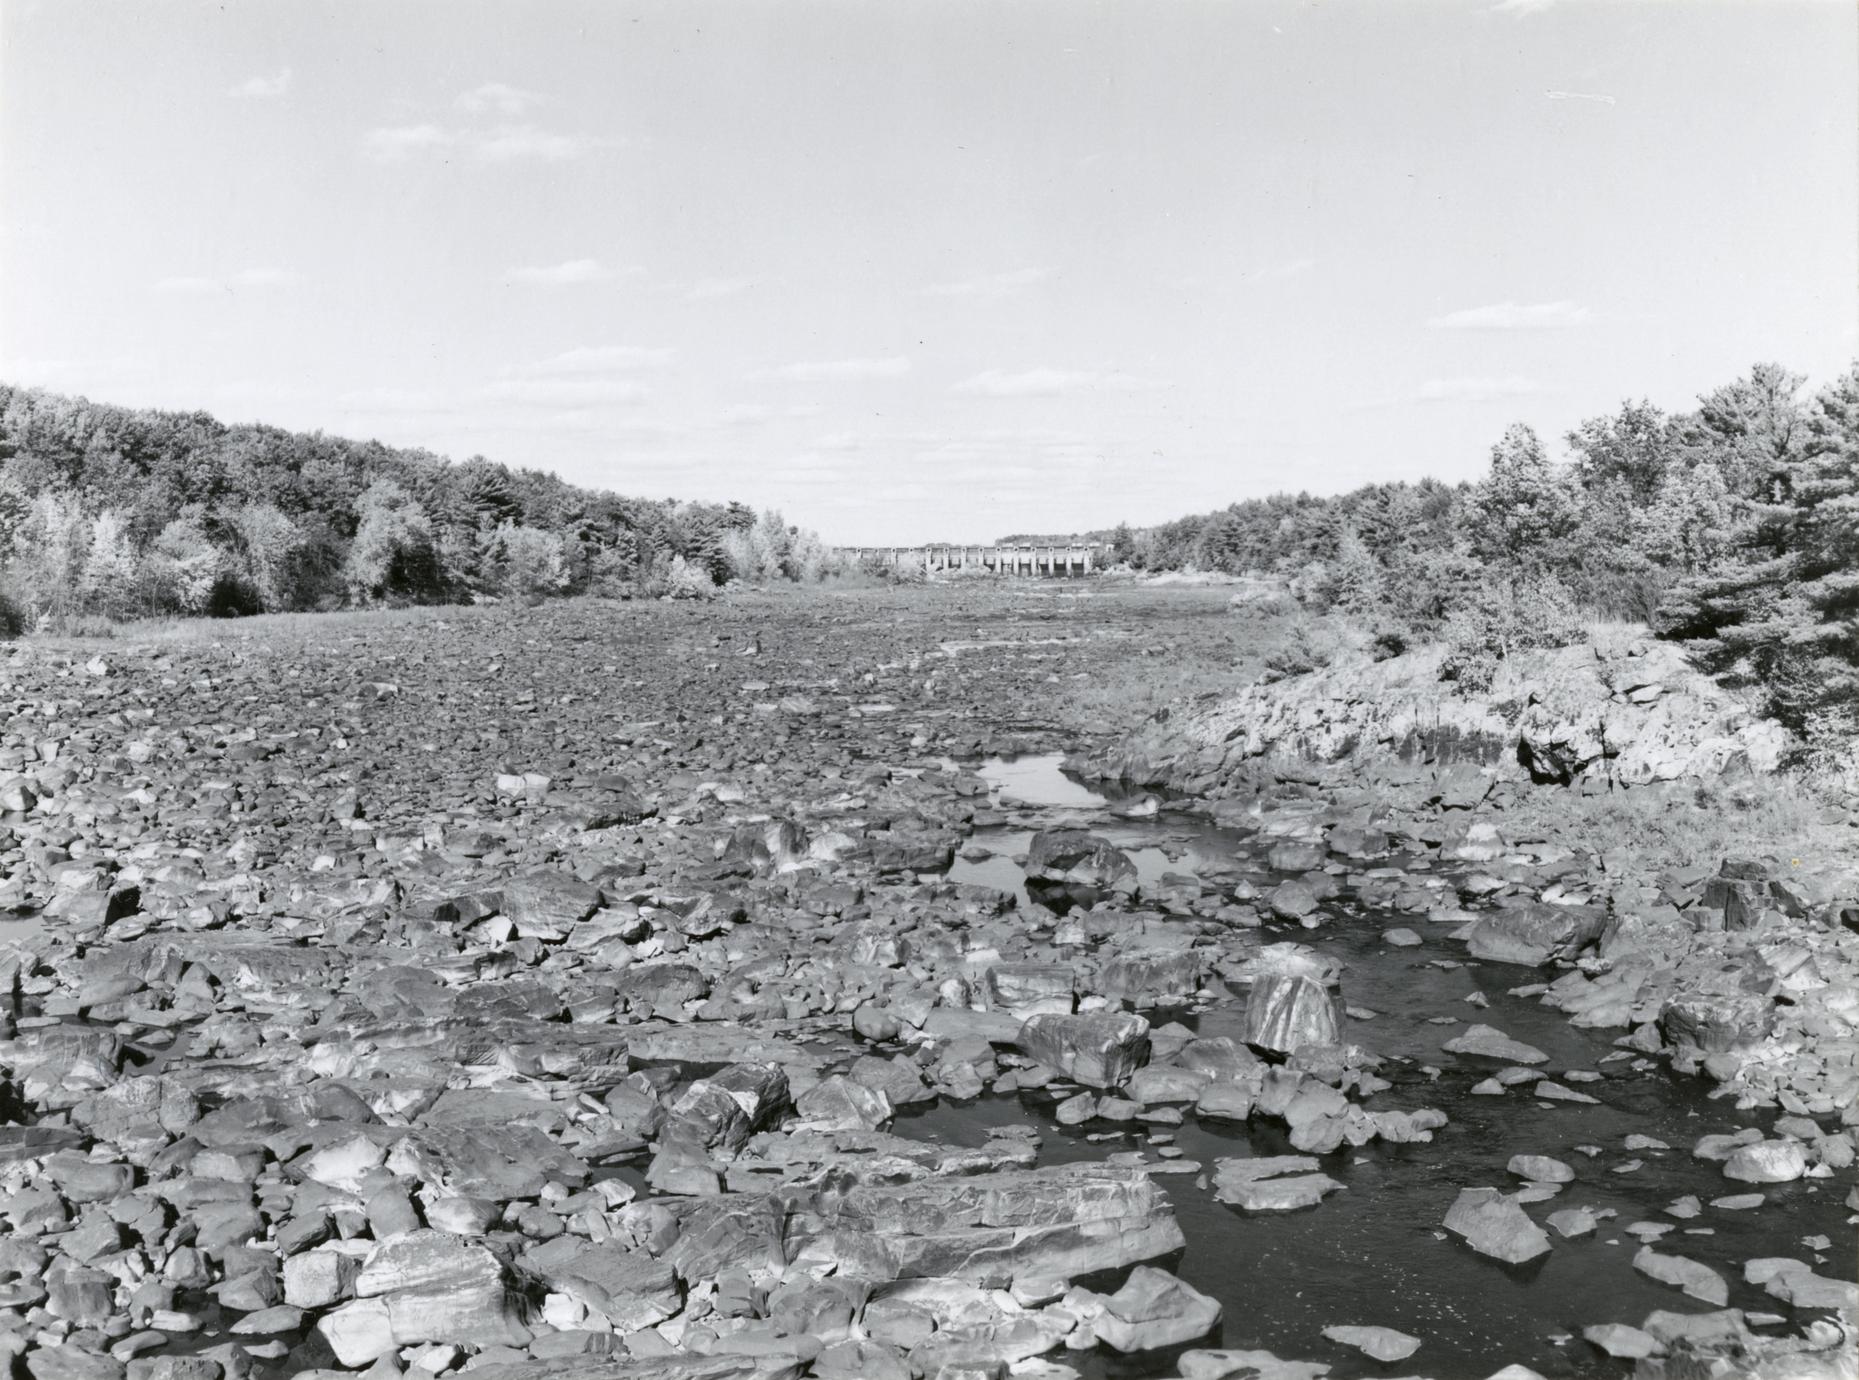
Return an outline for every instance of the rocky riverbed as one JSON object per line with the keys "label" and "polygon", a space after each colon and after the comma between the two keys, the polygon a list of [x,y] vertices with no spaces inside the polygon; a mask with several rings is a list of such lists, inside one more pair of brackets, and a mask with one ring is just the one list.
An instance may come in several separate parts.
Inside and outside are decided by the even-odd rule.
{"label": "rocky riverbed", "polygon": [[320,619],[138,643],[13,647],[0,661],[0,966],[12,992],[0,1049],[0,1351],[33,1380],[480,1372],[492,1380],[1146,1376],[1851,1375],[1859,903],[1839,869],[1756,855],[1651,875],[1621,865],[1620,843],[1513,826],[1522,780],[1474,762],[1299,765],[1211,751],[1188,708],[1130,735],[1067,713],[1072,687],[1148,674],[1235,636],[1230,616],[1204,592],[1031,585],[732,600],[707,608],[599,604]]}

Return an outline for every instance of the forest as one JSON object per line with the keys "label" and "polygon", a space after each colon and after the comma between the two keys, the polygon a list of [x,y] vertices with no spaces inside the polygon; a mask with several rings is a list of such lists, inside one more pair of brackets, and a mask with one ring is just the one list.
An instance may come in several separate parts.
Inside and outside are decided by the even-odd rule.
{"label": "forest", "polygon": [[1430,639],[1451,643],[1447,674],[1477,682],[1508,649],[1569,644],[1594,619],[1631,619],[1689,645],[1701,663],[1814,743],[1836,747],[1859,738],[1859,365],[1812,395],[1799,374],[1763,363],[1675,416],[1641,400],[1583,422],[1565,437],[1567,460],[1556,460],[1532,428],[1513,425],[1492,448],[1488,472],[1477,482],[1451,485],[1432,480],[1369,485],[1336,497],[1279,494],[1140,530],[1125,525],[1100,534],[1122,563],[1147,572],[1195,569],[1280,577],[1301,606],[1359,618],[1386,655]]}
{"label": "forest", "polygon": [[[1781,365],[1761,364],[1678,415],[1632,400],[1571,430],[1559,460],[1527,425],[1506,430],[1476,483],[1378,483],[1336,497],[1279,494],[1149,528],[1104,531],[1117,562],[1135,571],[1207,570],[1274,577],[1304,609],[1342,614],[1363,626],[1384,655],[1427,640],[1451,644],[1445,674],[1475,686],[1510,649],[1571,643],[1593,619],[1632,619],[1688,644],[1702,663],[1814,743],[1849,744],[1859,736],[1859,365],[1815,393]],[[702,597],[729,580],[816,580],[836,565],[815,535],[750,507],[629,498],[573,486],[551,473],[256,425],[226,425],[205,414],[130,409],[0,385],[0,612],[16,629],[162,614],[220,614],[581,593]]]}
{"label": "forest", "polygon": [[206,414],[133,409],[0,384],[0,612],[15,627],[70,627],[78,620],[170,615],[217,615],[578,593],[699,596],[729,579],[817,578],[828,558],[816,537],[744,506],[638,499],[574,486],[544,470],[514,469],[476,456],[456,464],[432,453],[258,425],[227,425]]}

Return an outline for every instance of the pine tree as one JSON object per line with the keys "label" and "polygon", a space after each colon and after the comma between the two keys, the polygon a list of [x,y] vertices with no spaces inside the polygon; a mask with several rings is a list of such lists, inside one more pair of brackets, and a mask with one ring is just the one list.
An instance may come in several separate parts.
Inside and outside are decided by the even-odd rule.
{"label": "pine tree", "polygon": [[1491,472],[1469,495],[1464,508],[1468,534],[1476,555],[1494,564],[1539,568],[1554,563],[1562,554],[1562,543],[1577,529],[1582,516],[1571,474],[1551,461],[1534,431],[1526,425],[1513,425],[1491,452]]}
{"label": "pine tree", "polygon": [[[1777,388],[1794,375],[1742,395],[1757,404],[1734,414],[1739,424],[1724,426],[1722,407],[1707,425],[1720,439],[1719,452],[1748,488],[1723,561],[1675,587],[1661,611],[1662,632],[1686,639],[1706,668],[1765,690],[1771,711],[1798,730],[1826,707],[1859,701],[1859,373],[1858,367],[1824,391],[1811,407],[1786,415],[1774,403]],[[1752,414],[1762,425],[1741,425]]]}

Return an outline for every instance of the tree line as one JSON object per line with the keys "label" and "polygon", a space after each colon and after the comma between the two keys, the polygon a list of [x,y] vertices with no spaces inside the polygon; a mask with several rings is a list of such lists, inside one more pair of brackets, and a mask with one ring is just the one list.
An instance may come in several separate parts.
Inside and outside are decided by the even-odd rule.
{"label": "tree line", "polygon": [[1519,646],[1568,644],[1594,618],[1632,618],[1689,645],[1703,664],[1816,744],[1851,744],[1859,735],[1859,365],[1811,395],[1801,375],[1763,363],[1674,416],[1642,400],[1582,423],[1566,435],[1567,460],[1557,461],[1529,426],[1512,426],[1492,449],[1489,470],[1477,483],[1376,483],[1333,498],[1282,494],[1140,530],[1122,526],[1107,535],[1117,559],[1142,570],[1203,569],[1283,578],[1301,603],[1360,616],[1390,654],[1415,641],[1444,638],[1451,646],[1446,675],[1487,681],[1496,660]]}
{"label": "tree line", "polygon": [[206,413],[124,408],[0,383],[0,615],[18,627],[69,626],[77,619],[312,610],[369,604],[447,602],[486,596],[532,597],[576,593],[701,597],[728,580],[816,579],[832,562],[815,535],[745,506],[634,498],[578,487],[546,471],[511,468],[476,456],[456,464],[430,452],[256,425],[226,425]]}

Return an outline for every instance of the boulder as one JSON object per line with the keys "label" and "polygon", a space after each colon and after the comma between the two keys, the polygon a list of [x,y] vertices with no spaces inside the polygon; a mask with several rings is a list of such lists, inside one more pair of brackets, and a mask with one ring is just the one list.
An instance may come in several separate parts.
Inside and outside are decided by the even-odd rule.
{"label": "boulder", "polygon": [[1517,1065],[1529,1065],[1547,1062],[1548,1056],[1541,1050],[1512,1038],[1493,1027],[1481,1024],[1474,1024],[1461,1034],[1444,1043],[1446,1051],[1463,1056],[1490,1059]]}
{"label": "boulder", "polygon": [[1421,1347],[1421,1340],[1390,1328],[1375,1326],[1333,1325],[1323,1329],[1323,1335],[1334,1342],[1355,1348],[1374,1360],[1386,1363],[1403,1360]]}
{"label": "boulder", "polygon": [[1252,1047],[1288,1055],[1307,1045],[1334,1046],[1342,1043],[1343,1014],[1338,965],[1299,944],[1270,944],[1238,968],[1235,977],[1249,986],[1243,1038]]}
{"label": "boulder", "polygon": [[1570,958],[1598,938],[1606,921],[1606,914],[1597,908],[1524,901],[1483,915],[1471,929],[1467,942],[1474,958],[1537,967],[1559,958]]}
{"label": "boulder", "polygon": [[1039,1014],[1071,1014],[1075,1005],[1075,973],[1069,965],[1049,963],[1020,962],[995,964],[986,972],[985,987],[989,1009],[1006,1013],[1023,1020]]}
{"label": "boulder", "polygon": [[1114,894],[1133,894],[1137,887],[1137,870],[1133,861],[1113,844],[1082,829],[1044,830],[1032,836],[1025,865],[1028,894],[1054,909],[1066,910],[1075,905],[1090,906]]}
{"label": "boulder", "polygon": [[1522,1264],[1551,1250],[1549,1238],[1523,1211],[1516,1197],[1505,1195],[1493,1187],[1461,1189],[1443,1223],[1445,1229],[1463,1238],[1475,1251],[1510,1264]]}
{"label": "boulder", "polygon": [[1275,1211],[1292,1210],[1315,1205],[1330,1193],[1344,1187],[1339,1181],[1317,1171],[1319,1160],[1306,1156],[1276,1156],[1256,1159],[1224,1158],[1217,1161],[1213,1187],[1216,1200],[1250,1211]]}
{"label": "boulder", "polygon": [[[785,1208],[724,1198],[707,1212],[748,1214],[789,1251],[794,1265],[832,1267],[837,1275],[878,1281],[949,1277],[986,1284],[1035,1277],[1061,1280],[1160,1258],[1185,1243],[1166,1196],[1139,1165],[1076,1164],[1040,1169],[935,1176],[902,1183],[872,1182],[793,1193]],[[727,1244],[721,1258],[694,1257],[689,1218],[671,1260],[687,1280],[704,1277],[693,1270],[743,1264],[749,1253]]]}
{"label": "boulder", "polygon": [[1150,1055],[1149,1022],[1140,1016],[1123,1013],[1097,1013],[1076,1015],[1037,1015],[1023,1023],[1015,1042],[1021,1052],[1073,1080],[1091,1087],[1106,1089],[1121,1087],[1135,1070],[1147,1063]]}
{"label": "boulder", "polygon": [[1136,1267],[1120,1290],[1103,1300],[1103,1312],[1093,1320],[1092,1326],[1099,1339],[1125,1354],[1179,1345],[1202,1337],[1218,1323],[1222,1312],[1220,1303],[1164,1271],[1143,1265]]}
{"label": "boulder", "polygon": [[1740,1182],[1766,1184],[1791,1182],[1800,1178],[1806,1173],[1808,1165],[1805,1147],[1799,1142],[1790,1140],[1767,1140],[1738,1147],[1725,1160],[1722,1171],[1725,1177]]}
{"label": "boulder", "polygon": [[1662,1254],[1645,1245],[1632,1258],[1634,1268],[1651,1278],[1680,1289],[1687,1295],[1720,1307],[1728,1302],[1728,1285],[1721,1275],[1701,1263],[1686,1257]]}
{"label": "boulder", "polygon": [[526,1346],[532,1335],[526,1323],[526,1303],[503,1261],[484,1245],[428,1228],[387,1237],[368,1252],[353,1283],[358,1302],[381,1301],[396,1346],[428,1342],[480,1345]]}
{"label": "boulder", "polygon": [[875,1129],[890,1120],[893,1112],[889,1097],[880,1089],[864,1085],[844,1075],[833,1075],[804,1092],[796,1102],[796,1112],[810,1127],[833,1130]]}

